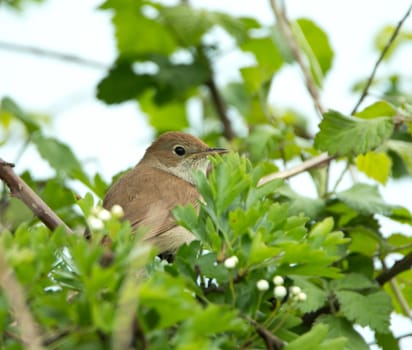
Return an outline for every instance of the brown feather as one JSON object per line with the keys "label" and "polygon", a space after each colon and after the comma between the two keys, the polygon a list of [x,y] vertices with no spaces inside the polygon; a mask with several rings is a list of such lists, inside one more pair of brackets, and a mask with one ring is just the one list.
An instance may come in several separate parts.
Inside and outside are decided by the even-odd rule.
{"label": "brown feather", "polygon": [[[188,182],[183,180],[160,169],[141,164],[122,176],[108,191],[104,199],[103,206],[108,209],[117,204],[123,208],[125,213],[124,219],[129,220],[133,228],[144,227],[148,229],[145,239],[150,239],[159,235],[178,225],[170,211],[178,205],[185,205],[190,203],[196,207],[198,206],[199,193],[196,187]],[[169,180],[172,175],[174,178],[174,185],[170,186]],[[146,204],[144,206],[140,205],[143,200]],[[152,194],[147,197],[147,193]]]}

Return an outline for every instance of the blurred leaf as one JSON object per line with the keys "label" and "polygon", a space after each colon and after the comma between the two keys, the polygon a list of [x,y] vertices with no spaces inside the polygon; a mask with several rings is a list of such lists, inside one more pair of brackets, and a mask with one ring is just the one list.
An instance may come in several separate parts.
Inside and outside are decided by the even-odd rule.
{"label": "blurred leaf", "polygon": [[315,146],[320,150],[329,152],[332,155],[342,155],[361,154],[366,152],[379,146],[391,136],[394,127],[391,118],[386,117],[382,117],[371,119],[364,119],[348,117],[334,111],[326,112],[320,124],[320,130],[315,139]]}
{"label": "blurred leaf", "polygon": [[383,350],[400,350],[399,341],[392,333],[382,333],[376,332],[375,334],[375,338],[377,342],[377,346],[378,344],[382,349]]}
{"label": "blurred leaf", "polygon": [[358,168],[361,171],[371,178],[372,178],[385,185],[389,177],[392,165],[391,158],[388,157],[386,153],[380,152],[375,152],[371,151],[365,154],[358,155],[355,161]]}
{"label": "blurred leaf", "polygon": [[279,51],[270,37],[265,37],[261,38],[252,38],[248,40],[241,45],[241,50],[253,53],[258,63],[259,68],[266,71],[269,74],[273,73],[279,70],[283,63],[283,61]]}
{"label": "blurred leaf", "polygon": [[39,130],[41,128],[40,127],[36,121],[29,115],[22,110],[11,98],[6,97],[1,100],[1,109],[7,112],[8,112],[21,122],[22,122],[26,129],[27,129],[28,133],[32,133]]}
{"label": "blurred leaf", "polygon": [[[401,29],[393,42],[390,46],[384,57],[385,60],[389,60],[393,55],[402,45],[411,41],[412,39],[412,32]],[[380,54],[388,43],[393,34],[396,29],[394,25],[387,25],[382,28],[376,35],[374,45],[376,49]]]}
{"label": "blurred leaf", "polygon": [[387,143],[389,149],[396,153],[402,160],[410,175],[411,174],[412,176],[412,143],[403,141],[395,140],[389,140]]}
{"label": "blurred leaf", "polygon": [[321,85],[323,81],[324,77],[331,68],[334,56],[334,53],[326,33],[316,24],[312,21],[308,19],[303,18],[297,20],[292,26],[301,48],[303,49],[309,61],[312,74],[317,85]]}
{"label": "blurred leaf", "polygon": [[145,17],[141,11],[142,2],[138,1],[134,2],[111,1],[111,7],[114,11],[114,15],[112,19],[116,32],[117,46],[122,57],[131,57],[142,54],[152,53],[171,54],[175,49],[177,44],[170,30],[154,18],[154,19]]}
{"label": "blurred leaf", "polygon": [[334,339],[339,337],[343,337],[347,339],[347,342],[344,347],[345,350],[368,350],[369,346],[368,345],[359,333],[354,330],[352,324],[345,319],[345,318],[332,315],[321,315],[315,322],[325,324],[329,326],[329,330],[327,338]]}
{"label": "blurred leaf", "polygon": [[336,193],[336,196],[350,207],[359,212],[363,214],[377,214],[390,215],[391,211],[394,207],[386,203],[380,195],[376,186],[367,185],[367,184],[358,183],[354,185],[348,190]]}
{"label": "blurred leaf", "polygon": [[79,180],[89,186],[91,185],[87,175],[84,172],[81,164],[69,147],[55,138],[43,136],[41,133],[37,133],[32,136],[32,141],[36,146],[42,158],[46,160],[52,168],[56,171],[59,176],[69,176]]}
{"label": "blurred leaf", "polygon": [[341,337],[336,338],[332,340],[327,340],[328,328],[327,324],[317,323],[311,330],[288,344],[282,349],[287,350],[314,350],[312,349],[323,350],[331,349],[338,350],[343,350],[347,341],[345,338]]}
{"label": "blurred leaf", "polygon": [[182,130],[188,126],[188,122],[186,112],[186,106],[184,102],[176,101],[165,104],[159,106],[154,103],[152,94],[149,92],[140,98],[140,104],[142,111],[146,113],[148,117],[150,124],[160,132],[168,131],[173,130]]}

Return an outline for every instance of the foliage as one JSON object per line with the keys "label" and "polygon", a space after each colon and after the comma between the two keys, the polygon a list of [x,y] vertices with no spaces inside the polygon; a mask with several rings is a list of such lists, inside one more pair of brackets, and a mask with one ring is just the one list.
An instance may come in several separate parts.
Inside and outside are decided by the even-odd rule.
{"label": "foliage", "polygon": [[[384,235],[379,218],[412,226],[412,216],[407,208],[389,202],[380,194],[379,186],[402,177],[409,180],[412,172],[412,117],[411,96],[402,90],[406,77],[399,73],[374,82],[374,88],[382,87],[382,98],[351,115],[332,110],[323,114],[316,135],[312,135],[307,126],[311,111],[300,114],[293,109],[279,110],[268,98],[272,83],[283,68],[296,62],[296,57],[279,26],[260,23],[257,19],[167,2],[144,0],[107,0],[101,7],[101,11],[110,11],[119,55],[97,87],[97,98],[108,104],[136,101],[155,131],[186,130],[191,126],[189,102],[195,101],[201,106],[202,138],[209,143],[225,145],[237,152],[212,159],[213,169],[207,178],[201,174],[194,174],[203,199],[198,213],[192,206],[174,208],[175,219],[200,239],[189,246],[182,246],[171,263],[163,262],[142,242],[143,232],[132,233],[129,224],[112,215],[100,227],[93,229],[90,243],[83,238],[85,223],[93,217],[108,186],[99,174],[89,174],[69,146],[45,133],[44,117],[27,112],[9,97],[3,97],[0,108],[1,144],[11,143],[17,134],[23,151],[32,146],[55,172],[50,178],[38,179],[33,171],[25,172],[22,177],[77,234],[69,235],[59,228],[51,234],[20,201],[3,191],[0,203],[0,281],[13,277],[18,282],[12,287],[1,284],[0,301],[0,348],[23,349],[25,330],[16,319],[21,314],[32,315],[44,348],[63,349],[81,348],[94,349],[269,349],[284,344],[284,349],[365,349],[370,348],[354,325],[367,326],[374,331],[376,342],[384,349],[399,349],[399,341],[389,329],[391,313],[406,315],[412,304],[412,273],[406,269],[382,280],[385,262],[411,257],[412,238],[404,231]],[[324,79],[333,66],[334,51],[326,32],[309,18],[299,18],[288,23],[315,89],[322,88]],[[295,192],[289,183],[279,179],[259,186],[262,177],[295,160],[315,157],[325,150],[336,159],[325,168],[307,169],[318,195],[313,199]],[[239,57],[252,57],[249,65],[241,67],[237,79],[219,85],[216,81],[218,63],[227,51],[218,36],[230,37],[231,49]],[[370,178],[364,183],[356,182],[344,187],[340,183],[349,170],[361,172]],[[386,60],[395,55],[400,46],[410,43],[411,34],[403,31]],[[388,26],[375,39],[380,51],[388,41]],[[74,180],[90,191],[80,199],[73,187]],[[330,170],[336,162],[340,173],[335,179]],[[26,299],[20,306],[12,296],[21,294]],[[353,89],[359,92],[365,85],[363,79]]]}

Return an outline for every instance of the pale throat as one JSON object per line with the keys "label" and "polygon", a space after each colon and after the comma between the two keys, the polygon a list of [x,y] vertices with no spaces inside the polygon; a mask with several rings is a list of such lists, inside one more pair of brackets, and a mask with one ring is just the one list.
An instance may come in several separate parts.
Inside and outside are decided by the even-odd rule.
{"label": "pale throat", "polygon": [[174,166],[167,166],[163,164],[159,163],[159,168],[176,176],[194,185],[196,184],[193,177],[193,173],[197,171],[201,171],[205,175],[207,174],[207,170],[209,165],[209,160],[205,157],[193,158],[183,159],[178,165]]}

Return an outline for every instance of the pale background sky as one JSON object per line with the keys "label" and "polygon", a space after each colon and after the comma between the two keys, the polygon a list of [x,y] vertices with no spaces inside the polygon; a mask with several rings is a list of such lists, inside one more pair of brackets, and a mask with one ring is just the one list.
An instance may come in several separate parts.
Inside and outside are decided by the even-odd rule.
{"label": "pale background sky", "polygon": [[[69,144],[79,159],[86,162],[88,171],[92,173],[99,172],[108,180],[116,173],[135,164],[139,160],[153,135],[135,103],[107,106],[95,99],[95,85],[105,74],[102,70],[50,59],[0,50],[0,97],[9,96],[27,110],[52,115],[52,124],[48,130],[50,134]],[[342,1],[320,0],[287,0],[289,17],[306,17],[312,19],[327,32],[335,52],[333,68],[326,80],[322,101],[326,107],[349,113],[358,98],[348,92],[355,79],[369,75],[378,55],[372,49],[373,37],[382,26],[387,24],[396,25],[410,4],[410,0],[350,0]],[[48,0],[44,5],[29,5],[22,14],[16,14],[0,6],[0,40],[39,47],[73,54],[109,64],[115,59],[116,52],[109,12],[96,10],[101,0],[74,0],[68,1]],[[276,78],[271,95],[276,106],[291,106],[302,111],[313,111],[312,104],[303,86],[300,72],[294,67],[288,67]],[[258,18],[265,23],[273,23],[273,16],[266,0],[245,1],[237,0],[191,0],[192,5],[227,11],[233,15],[246,15]],[[412,180],[404,180],[390,183],[380,189],[389,202],[406,206],[411,210]],[[246,62],[237,55],[228,54],[217,64],[218,82],[223,82],[238,76],[237,68]],[[37,176],[51,174],[47,164],[39,158],[33,150],[28,150],[16,166],[18,172],[28,168]],[[389,66],[385,64],[378,70],[382,74],[395,68],[411,76],[412,49],[411,45],[399,52]],[[392,327],[398,335],[412,332],[411,320],[395,316]],[[0,158],[13,162],[19,149],[16,142],[7,147],[2,147]],[[412,233],[411,227],[403,225],[395,225],[385,220],[383,224],[386,234],[396,231]],[[308,190],[304,175],[293,181],[294,189],[311,196],[314,191]],[[402,350],[412,349],[412,338],[402,340]],[[410,17],[403,28],[412,30],[412,19]],[[371,332],[363,330],[366,339],[371,340]],[[315,112],[312,123],[314,132],[317,123]]]}

